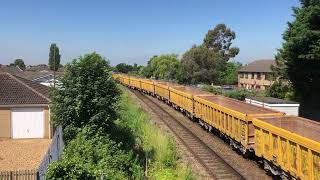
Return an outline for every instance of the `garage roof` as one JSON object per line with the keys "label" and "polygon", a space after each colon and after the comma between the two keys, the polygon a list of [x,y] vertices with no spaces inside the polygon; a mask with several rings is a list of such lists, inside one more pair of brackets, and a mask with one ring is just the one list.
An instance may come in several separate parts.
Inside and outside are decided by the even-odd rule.
{"label": "garage roof", "polygon": [[9,105],[33,105],[37,104],[38,105],[49,104],[50,101],[49,96],[49,87],[36,83],[8,73],[0,73],[0,106]]}

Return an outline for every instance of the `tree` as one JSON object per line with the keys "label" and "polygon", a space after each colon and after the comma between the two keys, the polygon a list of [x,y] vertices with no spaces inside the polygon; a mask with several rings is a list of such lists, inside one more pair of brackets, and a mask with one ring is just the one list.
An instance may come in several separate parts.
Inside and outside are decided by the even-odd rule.
{"label": "tree", "polygon": [[220,79],[221,79],[222,73],[226,63],[222,57],[211,49],[210,49],[205,46],[201,45],[202,46],[194,46],[188,51],[183,55],[181,62],[181,68],[179,74],[179,81],[183,83],[190,83],[194,84],[199,83],[203,83],[207,84],[214,83],[219,83]]}
{"label": "tree", "polygon": [[111,77],[111,68],[108,61],[101,57],[98,53],[90,53],[73,60],[71,63],[66,65],[63,75],[60,76],[61,87],[54,89],[51,94],[52,106],[52,117],[55,124],[60,125],[65,129],[66,139],[72,139],[76,129],[89,125],[94,128],[106,131],[113,125],[113,121],[117,118],[116,111],[116,103],[119,97],[120,91],[117,87],[115,82]]}
{"label": "tree", "polygon": [[121,63],[117,65],[116,64],[115,70],[116,72],[127,73],[133,70],[133,66],[129,65],[125,63]]}
{"label": "tree", "polygon": [[15,59],[14,63],[11,63],[10,66],[18,66],[21,70],[25,70],[26,67],[24,61],[21,59]]}
{"label": "tree", "polygon": [[235,33],[228,28],[223,24],[219,24],[213,29],[208,31],[202,45],[197,46],[195,45],[189,50],[184,54],[181,60],[181,68],[179,72],[179,81],[186,83],[204,83],[209,84],[213,83],[218,84],[222,83],[226,68],[227,62],[232,58],[236,56],[239,52],[239,48],[235,47],[231,47],[232,42],[235,38]]}
{"label": "tree", "polygon": [[241,69],[242,65],[241,63],[237,62],[228,62],[226,65],[223,75],[222,74],[221,84],[237,84],[238,80],[238,71]]}
{"label": "tree", "polygon": [[303,106],[315,106],[319,107],[320,96],[318,94],[320,91],[320,18],[320,0],[300,0],[301,6],[299,7],[293,8],[293,12],[295,19],[293,22],[289,22],[286,30],[283,35],[283,41],[282,48],[278,50],[278,53],[276,57],[276,65],[273,69],[274,74],[281,77],[280,78],[289,80],[294,90],[295,99],[300,101]]}
{"label": "tree", "polygon": [[239,48],[235,47],[229,47],[232,45],[232,41],[236,38],[236,35],[234,31],[233,31],[224,24],[217,24],[214,29],[208,31],[205,38],[204,37],[203,45],[204,45],[208,48],[212,49],[216,52],[217,52],[227,61],[231,58],[235,57],[239,52]]}
{"label": "tree", "polygon": [[271,86],[266,89],[266,96],[277,98],[284,99],[290,99],[292,95],[292,87],[288,83],[281,80],[276,80]]}
{"label": "tree", "polygon": [[178,72],[179,64],[180,63],[178,59],[177,60],[177,55],[173,54],[165,54],[167,55],[162,55],[155,57],[152,58],[150,62],[150,67],[153,78],[154,77],[158,79],[171,80],[175,80]]}
{"label": "tree", "polygon": [[52,43],[50,47],[49,58],[49,64],[48,62],[49,68],[50,70],[57,71],[60,65],[60,60],[61,56],[59,52],[59,49],[57,45],[53,43],[53,45]]}

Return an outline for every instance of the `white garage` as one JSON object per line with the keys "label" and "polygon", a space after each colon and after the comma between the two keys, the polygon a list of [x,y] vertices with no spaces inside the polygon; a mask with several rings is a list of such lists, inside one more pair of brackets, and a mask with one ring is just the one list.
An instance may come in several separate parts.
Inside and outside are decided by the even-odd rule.
{"label": "white garage", "polygon": [[11,137],[15,139],[26,138],[43,138],[45,130],[44,129],[44,109],[42,108],[12,108],[11,111]]}

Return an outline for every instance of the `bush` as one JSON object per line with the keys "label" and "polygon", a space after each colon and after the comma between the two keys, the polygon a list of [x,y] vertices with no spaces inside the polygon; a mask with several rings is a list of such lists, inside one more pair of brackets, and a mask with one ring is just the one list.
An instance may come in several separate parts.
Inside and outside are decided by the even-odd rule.
{"label": "bush", "polygon": [[266,94],[267,96],[276,98],[285,99],[292,99],[293,95],[293,89],[290,84],[282,82],[283,81],[275,81],[268,89],[267,87]]}
{"label": "bush", "polygon": [[264,96],[264,91],[251,90],[243,89],[242,89],[224,90],[220,88],[216,88],[212,86],[208,85],[205,85],[202,89],[206,91],[210,92],[216,95],[221,95],[235,99],[243,101],[246,97],[253,96]]}
{"label": "bush", "polygon": [[140,179],[143,175],[143,169],[139,164],[131,151],[128,152],[121,149],[121,145],[113,141],[107,136],[102,133],[102,131],[97,131],[89,127],[85,127],[77,134],[76,138],[70,141],[64,151],[64,158],[60,161],[54,162],[49,168],[46,179],[95,179],[102,176],[108,179]]}
{"label": "bush", "polygon": [[71,132],[67,134],[66,139],[68,141],[72,139],[74,134],[73,129],[80,128],[89,125],[94,128],[103,128],[107,131],[116,119],[116,102],[118,101],[120,92],[111,76],[111,69],[109,62],[96,53],[91,53],[80,57],[72,61],[72,63],[66,65],[64,73],[59,79],[61,82],[61,87],[54,89],[51,95],[52,104],[51,108],[52,112],[52,118],[55,124],[62,125],[65,131]]}

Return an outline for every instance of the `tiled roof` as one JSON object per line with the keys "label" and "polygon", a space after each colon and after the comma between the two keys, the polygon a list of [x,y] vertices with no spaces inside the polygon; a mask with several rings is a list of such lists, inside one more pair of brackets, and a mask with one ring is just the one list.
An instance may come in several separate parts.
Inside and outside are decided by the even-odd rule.
{"label": "tiled roof", "polygon": [[242,67],[239,71],[240,72],[272,72],[271,67],[271,65],[275,65],[275,61],[273,60],[257,60],[253,62],[248,64],[248,65]]}
{"label": "tiled roof", "polygon": [[44,104],[49,104],[50,100],[48,97],[49,89],[50,88],[40,84],[39,84],[8,73],[0,73],[0,105],[21,105]]}
{"label": "tiled roof", "polygon": [[21,69],[15,66],[0,65],[0,72],[4,72],[12,74],[17,75],[23,72]]}

